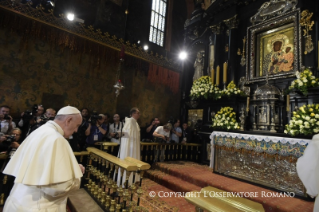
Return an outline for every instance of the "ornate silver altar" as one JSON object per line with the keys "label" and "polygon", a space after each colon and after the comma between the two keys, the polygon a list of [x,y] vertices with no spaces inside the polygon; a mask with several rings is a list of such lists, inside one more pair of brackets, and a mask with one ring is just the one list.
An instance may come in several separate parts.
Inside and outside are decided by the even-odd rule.
{"label": "ornate silver altar", "polygon": [[258,130],[274,132],[281,131],[283,130],[283,113],[284,101],[283,96],[279,89],[273,85],[269,85],[267,80],[267,83],[261,87],[257,88],[253,96],[253,99],[251,100],[253,108],[252,112],[253,120],[253,130],[256,131]]}
{"label": "ornate silver altar", "polygon": [[214,169],[214,171],[225,175],[231,176],[251,182],[263,185],[286,192],[293,192],[297,195],[303,196],[307,196],[306,190],[298,176],[296,169],[296,160],[303,155],[306,147],[311,140],[309,139],[288,138],[282,137],[234,133],[215,131],[211,135],[211,150],[210,167]]}

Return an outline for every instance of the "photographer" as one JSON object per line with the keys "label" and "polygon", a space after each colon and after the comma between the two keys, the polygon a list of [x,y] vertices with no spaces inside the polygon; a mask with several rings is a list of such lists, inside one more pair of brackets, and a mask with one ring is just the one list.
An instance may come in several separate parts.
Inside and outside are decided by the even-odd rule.
{"label": "photographer", "polygon": [[[154,141],[160,143],[169,143],[170,139],[170,132],[172,128],[172,125],[169,123],[168,123],[163,126],[161,126],[157,127],[153,134],[154,138]],[[161,152],[160,161],[163,162],[165,157],[165,149],[162,149]],[[155,158],[154,162],[156,162],[159,154],[159,150],[155,150]]]}
{"label": "photographer", "polygon": [[85,150],[84,147],[85,146],[87,137],[85,133],[89,125],[88,121],[89,117],[89,111],[87,108],[83,108],[81,111],[82,121],[81,125],[78,128],[77,132],[76,132],[72,134],[74,135],[70,136],[69,141],[71,147],[74,152]]}
{"label": "photographer", "polygon": [[121,121],[120,123],[120,118],[119,114],[114,114],[113,119],[114,123],[112,125],[111,123],[109,129],[109,133],[108,135],[110,139],[111,137],[111,142],[117,143],[120,144],[119,138],[121,133],[118,132],[121,132],[123,127],[123,123]]}
{"label": "photographer", "polygon": [[174,126],[172,130],[171,131],[171,140],[175,142],[175,143],[179,143],[180,138],[182,135],[182,129],[180,127],[180,121],[178,118],[175,122],[174,120]]}
{"label": "photographer", "polygon": [[102,114],[96,115],[98,114],[94,114],[90,117],[89,124],[89,125],[85,132],[85,135],[88,136],[86,140],[86,147],[93,146],[94,148],[94,143],[98,142],[103,140],[103,136],[107,133],[107,129],[104,123],[103,124],[105,116]]}
{"label": "photographer", "polygon": [[50,120],[53,121],[56,115],[56,111],[52,108],[49,108],[47,109],[45,114],[40,116],[41,117],[37,117],[37,119],[34,125],[33,125],[31,130],[29,134],[44,124],[48,121]]}
{"label": "photographer", "polygon": [[6,134],[12,130],[12,129],[16,127],[16,124],[12,121],[12,117],[9,115],[10,109],[10,107],[5,105],[4,105],[0,107],[0,132]]}
{"label": "photographer", "polygon": [[44,112],[44,107],[41,105],[34,105],[32,108],[31,112],[29,111],[28,110],[22,113],[21,114],[21,118],[18,124],[21,127],[25,126],[25,124],[29,125],[29,120],[31,119],[35,119],[35,121],[36,121],[42,117]]}
{"label": "photographer", "polygon": [[[4,176],[5,176],[2,172],[20,145],[21,131],[19,128],[14,128],[10,134],[10,136],[6,136],[7,139],[3,142],[2,141],[1,146],[5,148],[6,153],[8,156],[4,162],[1,167],[1,180],[3,180]],[[1,189],[5,195],[5,197],[9,196],[11,190],[14,184],[15,177],[8,175],[7,176],[7,182]]]}
{"label": "photographer", "polygon": [[146,128],[146,133],[145,138],[146,140],[153,141],[153,134],[156,129],[159,125],[160,124],[160,120],[157,118],[153,118],[151,121],[150,125]]}
{"label": "photographer", "polygon": [[22,129],[23,133],[22,135],[22,139],[24,139],[35,129],[33,129],[37,124],[37,120],[43,118],[44,109],[42,105],[34,105],[31,110],[31,111],[28,110],[22,113],[21,115],[21,119],[18,124]]}

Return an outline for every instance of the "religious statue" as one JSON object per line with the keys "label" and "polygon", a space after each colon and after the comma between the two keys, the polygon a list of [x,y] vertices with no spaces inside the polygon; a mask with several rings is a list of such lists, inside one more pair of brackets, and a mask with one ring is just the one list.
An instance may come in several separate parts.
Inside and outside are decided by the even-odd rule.
{"label": "religious statue", "polygon": [[261,112],[259,114],[259,122],[268,122],[266,120],[267,118],[266,117],[265,108],[263,107],[261,107]]}
{"label": "religious statue", "polygon": [[195,71],[194,72],[193,81],[197,80],[198,79],[203,76],[204,61],[202,53],[200,51],[197,53],[197,57],[194,64]]}

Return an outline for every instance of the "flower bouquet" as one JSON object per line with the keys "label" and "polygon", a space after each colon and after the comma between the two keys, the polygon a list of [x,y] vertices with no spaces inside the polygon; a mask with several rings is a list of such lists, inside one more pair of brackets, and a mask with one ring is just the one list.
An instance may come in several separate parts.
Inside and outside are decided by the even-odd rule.
{"label": "flower bouquet", "polygon": [[319,131],[319,104],[313,105],[314,104],[300,107],[298,111],[294,111],[293,114],[292,120],[285,126],[285,130],[284,133],[289,134],[293,136],[295,136],[299,134],[310,135],[317,134]]}
{"label": "flower bouquet", "polygon": [[213,84],[210,77],[208,76],[203,76],[198,79],[194,81],[190,92],[190,97],[193,99],[200,99],[202,98],[207,99],[217,99],[221,98],[222,92],[217,86]]}
{"label": "flower bouquet", "polygon": [[212,127],[215,128],[223,129],[228,130],[232,130],[239,129],[240,127],[238,123],[237,121],[236,123],[236,114],[231,107],[223,107],[217,113],[213,119],[213,123]]}
{"label": "flower bouquet", "polygon": [[228,85],[226,90],[223,90],[223,95],[227,96],[236,95],[244,95],[243,91],[242,91],[238,88],[236,86],[234,82],[232,80]]}
{"label": "flower bouquet", "polygon": [[304,70],[304,71],[300,73],[298,71],[296,75],[297,79],[293,81],[292,82],[288,89],[288,93],[294,89],[299,90],[306,96],[308,95],[308,88],[313,87],[318,87],[319,85],[319,79],[314,76],[313,76],[311,71],[307,69]]}

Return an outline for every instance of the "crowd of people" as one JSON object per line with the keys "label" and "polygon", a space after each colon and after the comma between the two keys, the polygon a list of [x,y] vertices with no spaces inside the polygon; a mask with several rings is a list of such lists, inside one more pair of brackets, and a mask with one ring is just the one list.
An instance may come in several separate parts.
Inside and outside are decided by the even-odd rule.
{"label": "crowd of people", "polygon": [[[99,114],[95,112],[91,112],[86,108],[81,109],[82,122],[76,133],[67,138],[73,151],[82,151],[100,141],[110,141],[120,144],[120,138],[124,123],[124,116],[122,120],[119,114],[114,114],[112,118],[114,121],[110,121],[111,118],[109,114]],[[29,136],[32,132],[50,120],[53,120],[56,115],[56,110],[49,108],[45,109],[42,105],[34,105],[31,111],[27,111],[22,113],[18,121],[15,123],[10,115],[10,107],[5,105],[0,107],[0,121],[1,125],[0,138],[0,153],[12,148],[15,150],[25,138]],[[162,126],[159,118],[153,118],[142,134],[141,140],[148,142],[184,143],[192,141],[192,132],[186,122],[181,125],[180,119],[172,120]]]}

